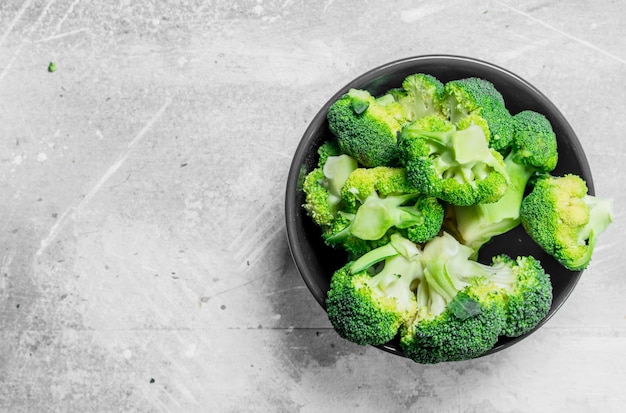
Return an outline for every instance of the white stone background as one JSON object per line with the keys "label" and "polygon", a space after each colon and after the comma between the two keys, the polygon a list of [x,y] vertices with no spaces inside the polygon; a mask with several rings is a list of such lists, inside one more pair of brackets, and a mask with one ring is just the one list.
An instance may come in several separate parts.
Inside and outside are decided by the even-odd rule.
{"label": "white stone background", "polygon": [[[623,273],[624,190],[626,79],[625,3],[617,0],[503,1],[255,1],[7,0],[0,2],[0,380],[0,409],[4,412],[511,412],[621,412],[626,402],[626,278]],[[543,328],[514,347],[483,359],[425,367],[370,347],[360,347],[339,339],[297,272],[287,249],[283,208],[284,190],[291,157],[309,121],[324,102],[348,81],[367,70],[398,58],[435,53],[459,54],[486,60],[511,70],[541,89],[569,119],[587,154],[598,194],[615,199],[615,222],[602,237],[592,263],[565,305]],[[57,72],[47,72],[48,62],[56,62]]]}

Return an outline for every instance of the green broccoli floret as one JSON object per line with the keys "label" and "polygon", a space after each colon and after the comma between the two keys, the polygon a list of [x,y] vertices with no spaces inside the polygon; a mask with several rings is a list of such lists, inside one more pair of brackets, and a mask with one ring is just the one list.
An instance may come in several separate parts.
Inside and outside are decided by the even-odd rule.
{"label": "green broccoli floret", "polygon": [[455,125],[458,130],[466,129],[471,126],[475,125],[481,127],[486,138],[489,142],[491,135],[487,121],[479,115],[471,114],[458,121]]}
{"label": "green broccoli floret", "polygon": [[438,234],[442,225],[444,216],[444,209],[435,197],[422,195],[409,184],[406,177],[406,172],[403,168],[381,167],[373,168],[359,168],[352,172],[346,181],[342,189],[342,196],[346,206],[346,211],[355,213],[348,229],[351,235],[364,240],[379,240],[392,230],[401,234],[416,243],[424,243]]}
{"label": "green broccoli floret", "polygon": [[376,194],[371,194],[358,209],[350,226],[351,234],[363,240],[377,240],[386,235],[390,229],[394,228],[416,243],[424,243],[439,233],[444,215],[443,208],[435,198],[409,194],[390,196],[381,198]]}
{"label": "green broccoli floret", "polygon": [[504,159],[504,164],[509,180],[509,184],[502,198],[495,203],[481,204],[469,206],[455,206],[453,213],[455,229],[450,231],[457,235],[462,242],[474,249],[476,257],[480,248],[494,237],[507,232],[520,225],[520,208],[529,179],[537,172],[551,172],[556,166],[558,157],[556,136],[548,119],[543,115],[533,111],[523,111],[514,116],[516,128],[510,151]]}
{"label": "green broccoli floret", "polygon": [[456,361],[474,358],[493,348],[506,324],[506,317],[499,287],[489,280],[489,269],[485,266],[469,259],[472,250],[461,244],[451,235],[445,233],[425,244],[421,257],[423,273],[416,290],[417,314],[412,322],[403,324],[400,334],[401,347],[406,356],[419,363],[430,364],[448,361]]}
{"label": "green broccoli floret", "polygon": [[333,144],[329,143],[321,146],[318,152],[320,156],[319,165],[306,175],[303,184],[302,189],[305,194],[305,202],[303,206],[306,211],[316,224],[322,228],[331,225],[339,210],[343,208],[341,194],[341,189],[347,178],[358,166],[356,161],[351,157],[347,155],[334,152]]}
{"label": "green broccoli floret", "polygon": [[356,214],[343,211],[339,211],[335,219],[328,225],[323,228],[322,238],[327,245],[334,248],[338,248],[344,250],[348,253],[348,259],[352,260],[374,249],[389,243],[389,236],[395,231],[391,230],[386,234],[375,240],[368,240],[362,239],[354,235],[350,232],[350,228]]}
{"label": "green broccoli floret", "polygon": [[543,320],[550,310],[553,298],[550,276],[546,273],[538,260],[531,256],[522,256],[514,260],[504,254],[494,257],[490,269],[492,273],[490,280],[503,289],[503,296],[506,319],[506,323],[501,335],[512,337],[517,337],[529,332]]}
{"label": "green broccoli floret", "polygon": [[389,93],[377,98],[373,97],[367,90],[351,89],[331,105],[327,113],[327,118],[330,131],[337,137],[338,144],[344,153],[353,157],[363,166],[369,167],[382,166],[391,166],[397,161],[397,151],[396,147],[397,135],[401,129],[407,122],[407,114],[404,107]]}
{"label": "green broccoli floret", "polygon": [[330,322],[340,336],[360,345],[370,344],[375,345],[383,344],[393,339],[402,325],[414,317],[417,306],[415,295],[411,287],[422,274],[419,258],[420,251],[413,243],[397,234],[393,234],[386,245],[373,250],[340,268],[333,274],[326,302],[326,308]]}
{"label": "green broccoli floret", "polygon": [[513,115],[514,125],[514,139],[512,143],[512,151],[508,156],[512,161],[537,171],[546,172],[554,170],[558,161],[557,142],[555,133],[550,122],[544,115],[532,110],[526,110]]}
{"label": "green broccoli floret", "polygon": [[405,168],[379,166],[381,167],[365,168],[359,167],[350,174],[343,185],[341,193],[342,198],[345,203],[347,212],[356,212],[357,208],[364,202],[366,198],[375,193],[382,197],[401,194],[414,194],[418,191],[408,182]]}
{"label": "green broccoli floret", "polygon": [[505,152],[508,148],[513,137],[514,125],[511,115],[505,105],[504,98],[492,83],[484,79],[473,77],[448,81],[444,87],[444,97],[443,112],[455,125],[465,117],[473,114],[481,116],[487,121],[491,134],[489,141],[489,146],[501,152]]}
{"label": "green broccoli floret", "polygon": [[305,200],[303,207],[307,213],[318,226],[322,233],[322,237],[327,245],[334,247],[339,247],[348,252],[349,256],[359,256],[389,241],[387,239],[381,239],[374,242],[360,239],[351,235],[349,231],[349,226],[354,218],[354,214],[345,211],[346,205],[342,198],[341,190],[345,182],[353,171],[357,169],[357,162],[347,155],[342,154],[335,141],[326,141],[318,150],[319,159],[317,167],[307,174],[304,180],[303,189]]}
{"label": "green broccoli floret", "polygon": [[589,195],[586,183],[581,177],[573,174],[567,174],[563,176],[553,176],[545,174],[535,179],[532,191],[523,199],[520,211],[521,223],[528,234],[545,252],[552,256],[565,267],[573,271],[585,269],[589,264],[599,235],[604,232],[613,219],[613,204],[611,199]]}
{"label": "green broccoli floret", "polygon": [[404,106],[409,122],[427,116],[436,115],[443,116],[442,107],[444,84],[432,75],[421,73],[418,73],[407,76],[402,83],[402,88],[391,91],[394,95],[399,103]]}
{"label": "green broccoli floret", "polygon": [[343,155],[336,140],[332,139],[323,142],[320,146],[317,151],[318,156],[318,160],[317,167],[323,168],[329,156],[336,156]]}
{"label": "green broccoli floret", "polygon": [[480,115],[481,105],[485,99],[489,99],[504,105],[505,103],[504,98],[492,83],[484,79],[475,77],[466,78],[448,81],[444,86],[444,114],[454,123],[473,113]]}
{"label": "green broccoli floret", "polygon": [[401,164],[406,168],[408,182],[423,194],[436,197],[454,205],[473,205],[479,203],[495,202],[502,197],[508,185],[508,180],[502,156],[496,151],[488,146],[487,139],[481,127],[475,124],[459,130],[449,121],[436,116],[428,116],[406,125],[398,137],[398,144]]}

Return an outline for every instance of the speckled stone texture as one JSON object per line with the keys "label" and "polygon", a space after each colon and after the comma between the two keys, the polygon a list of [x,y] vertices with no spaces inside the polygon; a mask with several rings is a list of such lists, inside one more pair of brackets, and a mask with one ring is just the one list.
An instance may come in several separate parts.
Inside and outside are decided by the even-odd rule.
{"label": "speckled stone texture", "polygon": [[[0,385],[0,412],[395,412],[623,412],[626,377],[626,279],[623,275],[624,190],[626,79],[625,5],[618,1],[395,1],[391,2],[262,0],[254,1],[9,0],[0,2]],[[352,78],[383,63],[405,57],[433,53],[459,54],[489,61],[517,73],[544,92],[569,119],[587,154],[598,195],[614,197],[617,219],[601,239],[593,261],[567,303],[541,330],[512,348],[488,357],[460,363],[421,366],[371,347],[356,346],[338,337],[297,273],[287,248],[284,224],[284,190],[291,157],[307,125],[323,103]]]}

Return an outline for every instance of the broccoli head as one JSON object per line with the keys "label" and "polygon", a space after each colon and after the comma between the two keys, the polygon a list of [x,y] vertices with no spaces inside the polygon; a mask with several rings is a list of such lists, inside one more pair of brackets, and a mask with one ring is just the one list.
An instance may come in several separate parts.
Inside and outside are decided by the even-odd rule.
{"label": "broccoli head", "polygon": [[305,177],[302,188],[305,195],[305,202],[303,206],[307,213],[318,226],[325,227],[332,224],[332,222],[336,217],[339,210],[343,208],[341,194],[341,188],[352,171],[357,170],[357,163],[352,157],[335,151],[334,143],[325,143],[319,148],[318,152],[320,156],[318,166],[308,173]]}
{"label": "broccoli head", "polygon": [[493,258],[490,268],[492,272],[490,280],[502,288],[502,295],[506,318],[506,324],[501,334],[510,337],[517,337],[529,332],[543,320],[551,308],[553,297],[550,276],[546,273],[538,260],[531,256],[523,256],[513,259],[504,255],[500,255]]}
{"label": "broccoli head", "polygon": [[533,170],[543,172],[549,172],[555,169],[558,161],[557,142],[556,135],[549,120],[543,114],[530,110],[525,110],[513,116],[514,124],[514,138],[512,144],[512,149],[508,156],[514,162],[525,166]]}
{"label": "broccoli head", "polygon": [[505,105],[504,98],[492,83],[484,79],[475,77],[470,77],[447,82],[444,87],[444,97],[443,112],[455,125],[465,117],[473,114],[483,117],[487,122],[491,135],[489,142],[489,146],[501,152],[505,152],[513,139],[514,124],[512,117]]}
{"label": "broccoli head", "polygon": [[381,345],[391,340],[398,334],[399,327],[414,317],[416,309],[416,299],[411,286],[421,277],[422,273],[419,257],[420,251],[413,243],[397,234],[393,234],[388,244],[370,251],[354,261],[348,263],[333,274],[326,301],[326,308],[330,322],[340,336],[360,345]]}
{"label": "broccoli head", "polygon": [[411,185],[407,179],[406,169],[398,167],[391,167],[379,166],[381,167],[366,168],[360,167],[351,172],[344,184],[341,191],[341,196],[346,206],[346,210],[350,212],[355,212],[360,205],[371,195],[375,193],[381,197],[386,197],[391,195],[406,194],[413,194],[417,193],[416,188]]}
{"label": "broccoli head", "polygon": [[398,337],[401,349],[407,357],[418,363],[427,364],[476,358],[491,349],[501,336],[516,337],[532,330],[547,315],[552,303],[552,288],[549,277],[535,258],[529,256],[512,259],[504,255],[495,256],[490,266],[471,259],[472,250],[445,232],[425,243],[422,250],[414,243],[398,234],[392,234],[388,243],[370,251],[336,271],[333,275],[326,303],[329,318],[340,336],[356,343],[380,345]]}
{"label": "broccoli head", "polygon": [[327,245],[333,248],[344,250],[348,255],[348,259],[354,259],[374,249],[389,243],[389,235],[395,231],[389,230],[388,233],[377,239],[373,240],[366,240],[353,235],[350,230],[356,214],[343,211],[339,211],[330,224],[323,227],[322,238]]}
{"label": "broccoli head", "polygon": [[488,145],[487,139],[480,125],[473,124],[463,129],[458,129],[449,121],[436,116],[429,116],[417,120],[404,127],[398,138],[398,145],[401,163],[406,169],[408,182],[423,194],[437,197],[453,205],[470,205],[494,202],[502,197],[508,185],[508,180],[502,156]]}
{"label": "broccoli head", "polygon": [[444,209],[435,197],[422,195],[411,186],[407,181],[405,168],[382,167],[359,168],[352,172],[346,181],[342,189],[342,196],[346,207],[346,211],[354,213],[349,229],[351,234],[363,240],[376,240],[382,238],[391,230],[398,232],[412,241],[418,243],[424,243],[438,234],[442,225],[444,216]]}
{"label": "broccoli head", "polygon": [[373,97],[367,90],[351,89],[331,105],[327,113],[327,118],[330,131],[336,136],[338,144],[344,153],[353,157],[363,166],[369,167],[393,165],[397,158],[396,142],[398,133],[407,122],[407,116],[404,106],[397,102],[393,94],[389,93],[377,98]]}
{"label": "broccoli head", "polygon": [[396,99],[400,104],[404,106],[409,122],[426,116],[436,115],[443,116],[442,107],[444,84],[432,75],[421,73],[416,73],[406,77],[402,83],[402,88],[394,90]]}
{"label": "broccoli head", "polygon": [[506,322],[506,318],[499,288],[487,278],[489,271],[483,265],[469,259],[473,250],[461,244],[448,233],[430,240],[424,247],[421,258],[423,273],[416,290],[417,312],[412,322],[403,325],[400,336],[400,345],[406,356],[419,363],[430,364],[448,361],[455,361],[475,358],[494,347]]}
{"label": "broccoli head", "polygon": [[520,211],[521,223],[528,234],[545,252],[552,256],[565,267],[571,270],[582,270],[589,265],[598,237],[603,232],[613,220],[613,207],[612,200],[607,198],[599,198],[588,194],[588,189],[585,181],[579,176],[572,174],[568,174],[561,176],[553,176],[545,174],[535,179],[532,191],[523,199]]}
{"label": "broccoli head", "polygon": [[557,165],[557,141],[556,136],[548,119],[541,114],[533,111],[523,111],[514,116],[516,126],[513,141],[509,151],[504,160],[505,169],[509,180],[509,184],[502,198],[495,202],[468,206],[455,206],[453,213],[454,220],[447,222],[454,222],[455,229],[449,229],[465,244],[474,249],[476,257],[480,248],[494,237],[509,231],[516,227],[520,224],[520,209],[529,179],[537,172],[551,172]]}

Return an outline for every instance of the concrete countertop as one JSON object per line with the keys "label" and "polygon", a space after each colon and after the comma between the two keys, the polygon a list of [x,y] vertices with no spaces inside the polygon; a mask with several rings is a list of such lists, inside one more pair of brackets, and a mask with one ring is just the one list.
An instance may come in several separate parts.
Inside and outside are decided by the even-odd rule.
{"label": "concrete countertop", "polygon": [[[624,190],[626,79],[625,5],[617,1],[432,1],[356,2],[251,1],[11,0],[0,3],[0,280],[0,410],[4,412],[341,412],[353,411],[522,412],[619,412],[626,402],[626,277],[622,276]],[[283,211],[284,190],[291,157],[306,127],[323,103],[348,81],[367,70],[398,58],[434,53],[458,54],[486,60],[515,72],[543,91],[568,118],[588,155],[597,194],[615,199],[615,222],[602,237],[592,263],[565,305],[542,329],[510,349],[474,361],[424,366],[373,348],[356,346],[338,337],[296,271],[287,247]]]}

